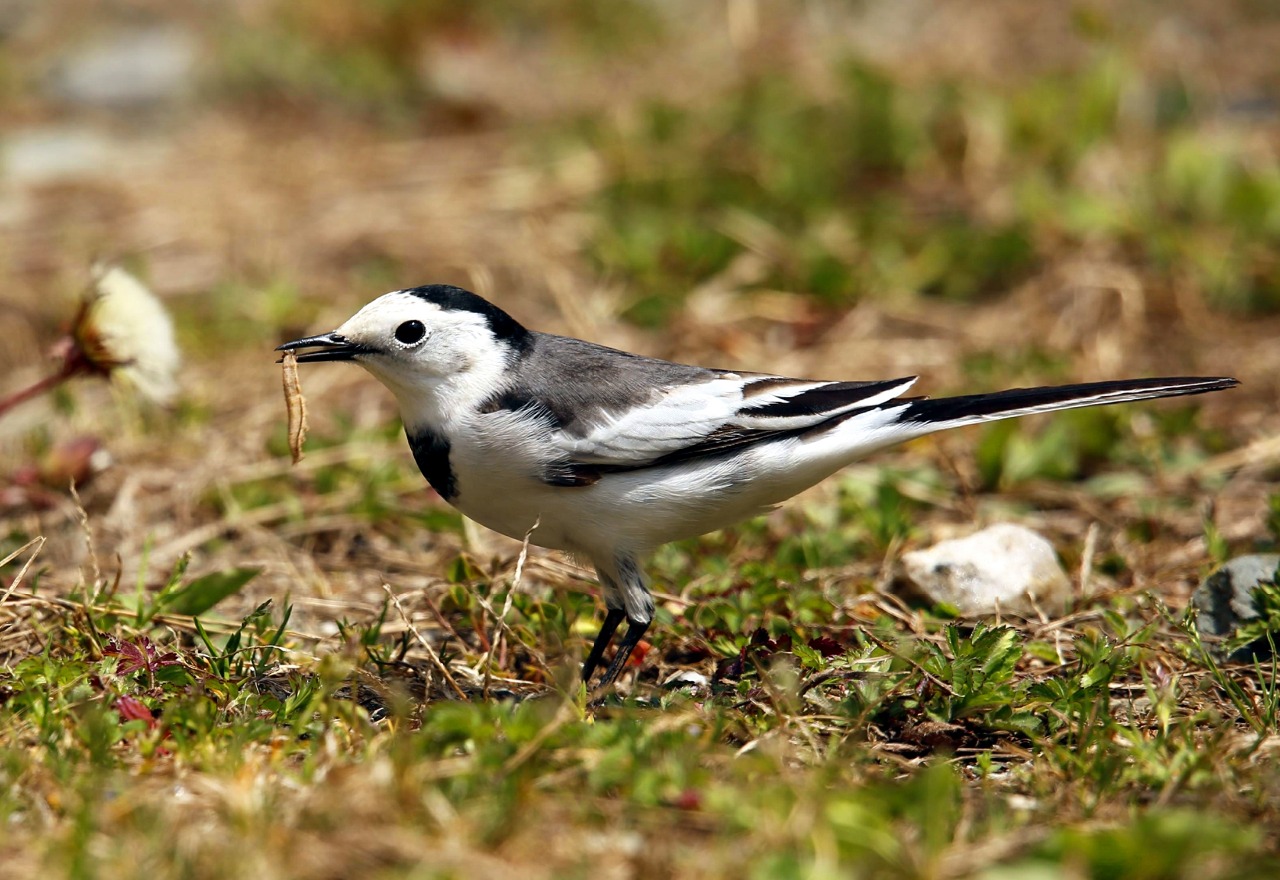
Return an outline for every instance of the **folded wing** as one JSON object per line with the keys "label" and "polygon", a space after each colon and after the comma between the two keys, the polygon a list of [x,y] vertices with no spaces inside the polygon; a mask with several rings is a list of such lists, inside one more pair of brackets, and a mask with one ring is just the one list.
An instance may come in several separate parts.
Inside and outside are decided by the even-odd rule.
{"label": "folded wing", "polygon": [[552,442],[562,454],[547,470],[546,481],[554,485],[571,486],[590,485],[607,473],[658,466],[725,454],[756,444],[794,436],[858,410],[878,406],[902,394],[915,381],[914,377],[874,382],[827,382],[724,372],[704,381],[657,389],[649,401],[618,410],[599,409],[587,425],[579,425],[579,433],[557,431]]}

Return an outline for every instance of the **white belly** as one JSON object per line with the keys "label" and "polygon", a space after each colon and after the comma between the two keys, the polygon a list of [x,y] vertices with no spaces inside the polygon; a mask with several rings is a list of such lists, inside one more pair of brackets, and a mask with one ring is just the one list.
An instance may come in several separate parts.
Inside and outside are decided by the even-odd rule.
{"label": "white belly", "polygon": [[795,491],[768,481],[748,481],[747,476],[755,472],[746,455],[727,457],[714,465],[702,463],[606,474],[595,484],[579,487],[552,486],[529,474],[528,468],[468,449],[457,449],[453,456],[459,491],[451,503],[469,518],[510,537],[522,539],[537,522],[529,540],[535,545],[585,554],[593,558],[607,558],[620,550],[640,554],[668,542],[714,531],[764,512]]}

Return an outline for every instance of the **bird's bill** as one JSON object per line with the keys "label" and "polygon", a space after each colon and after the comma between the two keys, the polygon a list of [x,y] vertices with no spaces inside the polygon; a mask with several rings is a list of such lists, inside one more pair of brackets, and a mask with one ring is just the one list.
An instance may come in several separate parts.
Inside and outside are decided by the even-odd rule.
{"label": "bird's bill", "polygon": [[[275,351],[297,351],[297,359],[299,363],[306,362],[347,361],[367,351],[366,347],[353,342],[335,332],[330,332],[287,342],[277,347]],[[299,351],[306,348],[315,349],[310,351]]]}

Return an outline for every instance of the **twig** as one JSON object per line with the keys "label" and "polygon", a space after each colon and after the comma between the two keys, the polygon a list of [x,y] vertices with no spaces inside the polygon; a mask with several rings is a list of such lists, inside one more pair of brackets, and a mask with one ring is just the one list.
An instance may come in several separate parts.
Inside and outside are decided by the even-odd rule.
{"label": "twig", "polygon": [[387,583],[383,583],[382,587],[391,599],[403,621],[419,643],[425,650],[433,664],[462,700],[466,701],[467,697],[438,655],[414,625],[411,619],[404,609],[398,597]]}

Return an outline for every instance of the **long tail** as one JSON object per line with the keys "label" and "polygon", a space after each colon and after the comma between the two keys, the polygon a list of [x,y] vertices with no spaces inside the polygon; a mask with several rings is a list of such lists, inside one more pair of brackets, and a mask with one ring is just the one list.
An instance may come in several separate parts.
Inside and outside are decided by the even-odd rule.
{"label": "long tail", "polygon": [[882,404],[882,408],[896,413],[895,422],[902,426],[919,426],[919,434],[971,424],[1075,408],[1111,404],[1155,398],[1199,394],[1231,388],[1239,384],[1236,379],[1225,377],[1180,377],[1111,381],[1059,386],[1014,389],[997,392],[936,399],[925,398]]}

